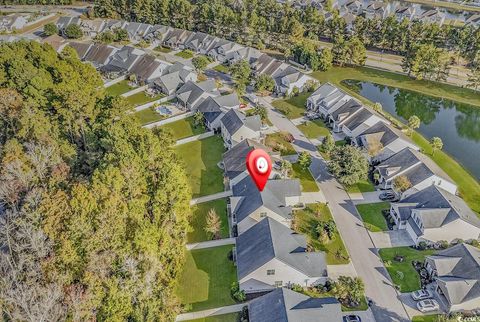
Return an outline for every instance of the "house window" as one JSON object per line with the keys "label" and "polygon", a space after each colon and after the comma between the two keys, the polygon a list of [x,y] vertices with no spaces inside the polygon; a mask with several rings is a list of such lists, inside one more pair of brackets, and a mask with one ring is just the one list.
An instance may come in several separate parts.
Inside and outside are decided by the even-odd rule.
{"label": "house window", "polygon": [[260,215],[261,218],[263,218],[267,216],[267,212],[261,212]]}
{"label": "house window", "polygon": [[283,281],[275,281],[274,286],[277,287],[282,287],[283,283]]}
{"label": "house window", "polygon": [[268,270],[267,271],[267,275],[275,275],[275,269],[270,269]]}

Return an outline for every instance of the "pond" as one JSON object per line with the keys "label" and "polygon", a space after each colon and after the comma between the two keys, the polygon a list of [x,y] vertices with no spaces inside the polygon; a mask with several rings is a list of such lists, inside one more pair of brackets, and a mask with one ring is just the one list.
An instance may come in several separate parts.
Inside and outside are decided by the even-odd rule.
{"label": "pond", "polygon": [[415,92],[377,84],[352,80],[345,80],[344,84],[361,95],[373,102],[378,102],[382,104],[384,110],[405,123],[413,114],[421,119],[421,125],[418,131],[428,139],[436,136],[441,138],[444,144],[443,150],[452,156],[478,179],[480,178],[480,107],[464,104],[449,100],[434,97]]}

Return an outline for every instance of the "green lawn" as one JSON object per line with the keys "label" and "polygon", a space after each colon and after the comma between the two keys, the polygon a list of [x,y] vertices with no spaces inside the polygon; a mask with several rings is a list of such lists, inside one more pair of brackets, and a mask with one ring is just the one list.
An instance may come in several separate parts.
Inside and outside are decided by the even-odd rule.
{"label": "green lawn", "polygon": [[184,269],[180,276],[177,290],[177,294],[182,302],[185,306],[186,311],[198,311],[218,307],[235,304],[235,302],[230,295],[230,290],[232,283],[236,281],[236,269],[232,261],[228,260],[228,255],[234,246],[231,245],[188,251],[186,253],[186,261]]}
{"label": "green lawn", "polygon": [[[395,247],[393,248],[388,248],[380,249],[379,253],[391,278],[392,278],[394,284],[399,286],[401,292],[411,292],[420,289],[421,285],[419,276],[412,264],[413,260],[421,261],[423,262],[426,256],[433,254],[436,250],[426,250],[422,251],[407,247]],[[404,262],[395,261],[394,257],[398,255],[404,256]]]}
{"label": "green lawn", "polygon": [[375,191],[375,188],[373,184],[368,180],[361,180],[355,184],[351,186],[346,187],[347,192],[350,193],[354,193],[371,192]]}
{"label": "green lawn", "polygon": [[316,235],[315,228],[319,221],[325,221],[334,220],[327,205],[319,203],[320,204],[308,204],[305,209],[296,211],[294,213],[294,226],[297,232],[307,235],[309,245],[318,251],[325,251],[328,265],[347,264],[349,261],[349,256],[342,239],[338,231],[334,234],[334,238],[323,244]]}
{"label": "green lawn", "polygon": [[118,96],[122,94],[132,90],[134,88],[128,85],[129,81],[127,80],[123,80],[120,82],[110,86],[105,89],[107,93],[113,96]]}
{"label": "green lawn", "polygon": [[273,149],[274,151],[278,151],[283,156],[288,155],[292,155],[296,154],[296,152],[293,147],[291,143],[286,140],[285,137],[290,134],[284,132],[278,132],[276,133],[268,134],[265,139],[265,145]]}
{"label": "green lawn", "polygon": [[412,318],[412,322],[436,322],[438,321],[438,317],[440,317],[441,316],[437,314],[433,314],[431,315],[417,316],[413,316]]}
{"label": "green lawn", "polygon": [[188,50],[182,50],[184,51],[180,51],[174,55],[185,59],[189,59],[193,58],[194,54],[192,51]]}
{"label": "green lawn", "polygon": [[316,139],[320,137],[324,137],[328,135],[330,132],[323,121],[319,119],[311,121],[308,121],[304,124],[297,126],[303,133],[307,138],[314,138]]}
{"label": "green lawn", "polygon": [[158,46],[154,48],[155,51],[163,53],[169,53],[173,50],[172,49],[161,46]]}
{"label": "green lawn", "polygon": [[194,122],[193,117],[187,117],[189,118],[182,119],[162,126],[162,129],[166,129],[170,130],[175,140],[177,140],[195,135],[197,135],[205,132],[204,126],[195,126]]}
{"label": "green lawn", "polygon": [[161,98],[164,97],[164,94],[159,94],[152,96],[147,95],[146,93],[142,91],[142,92],[126,97],[127,101],[134,106],[139,106],[147,103],[152,102]]}
{"label": "green lawn", "polygon": [[143,125],[155,122],[165,118],[165,116],[158,113],[151,107],[134,113],[134,115],[142,125]]}
{"label": "green lawn", "polygon": [[[362,297],[358,307],[348,307],[341,304],[341,309],[343,312],[360,311],[364,311],[368,310],[368,305],[365,297]],[[304,289],[302,293],[306,295],[314,298],[335,297],[334,295],[329,292],[324,292],[322,293],[309,291]]]}
{"label": "green lawn", "polygon": [[315,192],[319,191],[318,184],[317,186],[316,182],[308,169],[304,169],[297,163],[295,163],[291,165],[293,169],[291,177],[299,179],[302,187],[302,191],[305,192]]}
{"label": "green lawn", "polygon": [[373,232],[388,231],[388,227],[384,217],[382,213],[382,210],[390,208],[390,203],[386,202],[380,202],[382,203],[377,203],[363,204],[355,205],[362,218],[364,222],[365,227],[369,230]]}
{"label": "green lawn", "polygon": [[226,314],[197,319],[193,320],[189,320],[188,322],[238,322],[239,316],[239,314],[237,313],[229,313],[231,314]]}
{"label": "green lawn", "polygon": [[193,213],[190,222],[190,224],[193,230],[187,233],[187,239],[188,243],[192,243],[205,241],[211,239],[211,236],[205,232],[206,220],[207,215],[210,209],[214,209],[220,218],[222,222],[221,231],[221,238],[229,238],[229,232],[227,214],[227,204],[226,199],[219,199],[212,201],[208,202],[199,204],[193,207]]}
{"label": "green lawn", "polygon": [[310,92],[301,93],[297,96],[292,97],[287,99],[274,101],[272,105],[290,119],[295,119],[303,116],[306,111],[306,101],[308,97],[313,93]]}
{"label": "green lawn", "polygon": [[184,162],[185,168],[192,191],[193,197],[197,197],[216,193],[224,190],[223,177],[223,172],[217,165],[221,160],[224,149],[223,141],[221,137],[217,136],[213,136],[208,138],[187,143],[176,147],[177,153]]}
{"label": "green lawn", "polygon": [[224,64],[220,64],[216,66],[213,69],[221,73],[229,74],[229,70],[228,66],[222,65]]}
{"label": "green lawn", "polygon": [[[364,67],[360,68],[347,68],[335,67],[325,72],[315,72],[310,75],[321,82],[329,82],[339,87],[368,105],[373,105],[373,103],[341,83],[344,80],[349,79],[372,82],[378,84],[396,87],[419,92],[424,94],[455,101],[480,107],[480,95],[476,92],[472,90],[441,83],[423,80],[421,81],[412,79],[404,75],[372,69]],[[473,210],[480,214],[480,184],[473,176],[451,157],[442,151],[436,152],[435,156],[431,156],[431,148],[427,140],[417,132],[412,135],[412,140],[440,166],[453,180],[459,186],[459,193],[462,197]]]}

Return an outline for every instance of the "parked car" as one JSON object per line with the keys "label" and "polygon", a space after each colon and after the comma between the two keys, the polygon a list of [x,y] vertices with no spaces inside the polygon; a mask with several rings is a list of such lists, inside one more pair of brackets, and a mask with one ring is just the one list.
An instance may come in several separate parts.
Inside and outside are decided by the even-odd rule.
{"label": "parked car", "polygon": [[361,322],[361,318],[359,316],[355,315],[346,315],[348,316],[344,316],[343,320],[345,321],[343,322]]}
{"label": "parked car", "polygon": [[421,289],[422,290],[418,290],[411,293],[411,297],[416,301],[422,300],[429,299],[433,297],[433,295],[429,290],[425,290]]}
{"label": "parked car", "polygon": [[424,300],[417,302],[417,306],[418,310],[424,313],[429,312],[436,311],[440,309],[439,305],[437,301],[432,299],[428,299]]}
{"label": "parked car", "polygon": [[379,198],[383,201],[392,201],[397,200],[398,197],[392,192],[385,192],[381,194],[380,193]]}

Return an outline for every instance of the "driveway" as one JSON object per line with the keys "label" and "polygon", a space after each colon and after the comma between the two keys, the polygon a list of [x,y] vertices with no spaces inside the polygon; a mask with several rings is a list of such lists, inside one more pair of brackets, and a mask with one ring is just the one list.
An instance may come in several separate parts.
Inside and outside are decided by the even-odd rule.
{"label": "driveway", "polygon": [[375,203],[384,202],[378,198],[380,195],[386,191],[382,191],[378,191],[359,193],[350,193],[349,195],[351,199],[355,204],[370,203]]}
{"label": "driveway", "polygon": [[290,132],[295,139],[293,146],[298,151],[308,151],[312,156],[312,164],[310,169],[325,196],[340,233],[350,255],[354,267],[358,275],[365,283],[365,292],[367,297],[372,300],[372,311],[377,321],[410,321],[406,311],[398,296],[398,292],[396,291],[372,241],[360,218],[352,201],[342,186],[328,172],[326,163],[317,152],[316,148],[297,128],[293,123],[278,112],[274,108],[266,99],[260,98],[261,103],[267,107],[271,122],[280,130]]}
{"label": "driveway", "polygon": [[370,235],[374,244],[376,248],[388,248],[395,247],[410,246],[414,245],[414,242],[409,235],[406,230],[391,230],[393,231],[375,232],[370,232]]}

